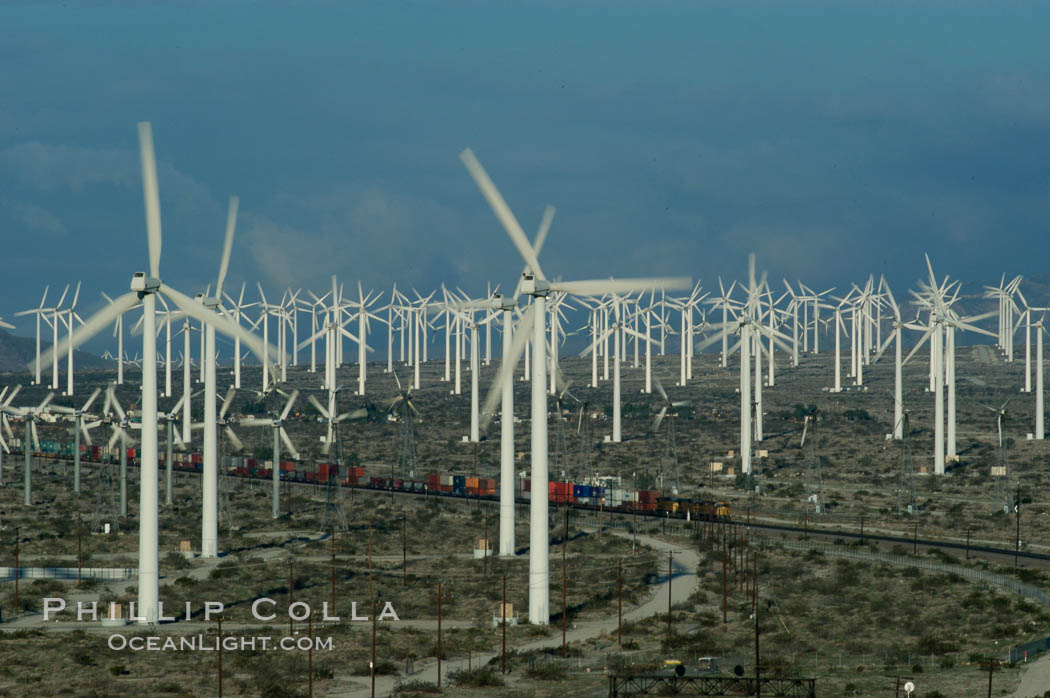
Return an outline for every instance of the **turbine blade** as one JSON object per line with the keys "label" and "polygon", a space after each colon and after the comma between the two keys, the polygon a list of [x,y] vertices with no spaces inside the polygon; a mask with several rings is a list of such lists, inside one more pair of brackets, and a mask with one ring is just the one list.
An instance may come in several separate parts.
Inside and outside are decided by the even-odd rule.
{"label": "turbine blade", "polygon": [[329,419],[331,418],[326,408],[321,405],[314,395],[309,395],[308,400],[310,403],[324,418]]}
{"label": "turbine blade", "polygon": [[[70,346],[77,347],[90,339],[107,327],[112,322],[139,302],[138,294],[134,292],[129,292],[120,296],[107,306],[91,317],[77,330],[73,333],[72,338],[67,337],[59,341],[58,345],[50,347],[40,355],[41,366],[51,363],[57,350],[59,356],[66,354]],[[30,371],[34,370],[34,362],[25,364]]]}
{"label": "turbine blade", "polygon": [[292,408],[298,396],[299,392],[296,388],[291,394],[280,416],[280,420],[282,421],[286,419]]}
{"label": "turbine blade", "polygon": [[222,288],[226,276],[231,255],[239,203],[239,198],[231,195],[230,200],[222,256],[217,281],[215,298],[222,299]]}
{"label": "turbine blade", "polygon": [[[513,372],[523,354],[526,343],[532,340],[532,328],[535,321],[535,312],[536,304],[531,304],[514,331],[512,343],[509,352],[509,362],[501,364],[483,405],[481,415],[481,427],[484,431],[491,422],[497,403],[501,400],[503,383],[507,372]],[[504,415],[503,419],[511,419],[513,415]]]}
{"label": "turbine blade", "polygon": [[138,124],[138,129],[146,220],[150,274],[154,278],[159,278],[159,270],[162,242],[161,219],[154,148],[151,127],[150,123],[145,121]]}
{"label": "turbine blade", "polygon": [[523,259],[538,279],[545,280],[534,249],[530,244],[523,230],[498,190],[469,147],[460,153],[460,158],[503,226]]}

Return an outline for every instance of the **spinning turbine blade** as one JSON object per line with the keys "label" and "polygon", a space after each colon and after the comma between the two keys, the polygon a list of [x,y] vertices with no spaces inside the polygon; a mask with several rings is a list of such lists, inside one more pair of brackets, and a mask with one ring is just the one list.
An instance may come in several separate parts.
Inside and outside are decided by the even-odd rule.
{"label": "spinning turbine blade", "polygon": [[154,149],[150,122],[145,122],[138,123],[138,128],[144,197],[148,238],[148,247],[150,274],[153,278],[159,278],[159,267],[162,243],[161,220]]}
{"label": "spinning turbine blade", "polygon": [[239,204],[239,199],[235,196],[230,197],[228,216],[225,234],[224,244],[216,287],[216,292],[215,297],[221,300],[222,294],[222,288],[226,276],[231,254]]}
{"label": "spinning turbine blade", "polygon": [[[509,352],[509,363],[502,363],[494,379],[481,411],[481,431],[485,430],[491,422],[496,405],[501,401],[503,383],[506,372],[514,370],[524,352],[525,345],[532,340],[532,328],[535,321],[535,310],[537,306],[533,303],[528,309],[514,330],[513,339]],[[510,418],[506,414],[503,418]]]}
{"label": "spinning turbine blade", "polygon": [[545,280],[534,250],[517,220],[500,193],[469,147],[460,153],[460,158],[473,178],[476,184],[488,202],[526,263],[537,278]]}

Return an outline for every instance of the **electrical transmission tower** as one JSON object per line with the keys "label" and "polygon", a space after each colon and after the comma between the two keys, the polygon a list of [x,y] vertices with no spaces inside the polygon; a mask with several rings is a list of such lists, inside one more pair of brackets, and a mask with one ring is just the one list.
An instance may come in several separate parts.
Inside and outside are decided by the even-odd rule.
{"label": "electrical transmission tower", "polygon": [[220,442],[220,449],[218,461],[220,465],[218,480],[218,520],[226,524],[228,532],[232,532],[233,528],[232,515],[232,509],[230,501],[230,488],[228,477],[230,458],[227,438],[222,438]]}
{"label": "electrical transmission tower", "polygon": [[321,531],[338,529],[344,532],[349,532],[347,520],[343,506],[342,489],[339,484],[343,461],[341,427],[337,422],[333,435],[333,444],[326,486],[326,498]]}
{"label": "electrical transmission tower", "polygon": [[110,462],[99,463],[97,470],[97,485],[95,510],[92,518],[91,531],[98,533],[104,532],[104,525],[108,523],[112,525],[114,531],[119,531],[119,509],[118,496],[114,484],[114,464]]}
{"label": "electrical transmission tower", "polygon": [[897,505],[898,513],[914,514],[917,507],[914,474],[914,464],[908,440],[909,430],[909,412],[904,410],[901,417],[902,425],[900,451],[900,472],[897,493]]}
{"label": "electrical transmission tower", "polygon": [[579,437],[579,456],[576,477],[578,481],[590,475],[593,471],[591,459],[593,444],[592,427],[591,420],[587,412],[587,402],[581,403],[577,427],[577,433]]}
{"label": "electrical transmission tower", "polygon": [[814,514],[825,514],[824,487],[822,472],[822,460],[819,454],[813,454],[811,449],[805,447],[809,430],[809,426],[811,422],[815,423],[815,415],[804,415],[803,431],[800,446],[803,452],[803,457],[810,477],[810,481],[815,492],[807,497],[807,502],[814,504]]}

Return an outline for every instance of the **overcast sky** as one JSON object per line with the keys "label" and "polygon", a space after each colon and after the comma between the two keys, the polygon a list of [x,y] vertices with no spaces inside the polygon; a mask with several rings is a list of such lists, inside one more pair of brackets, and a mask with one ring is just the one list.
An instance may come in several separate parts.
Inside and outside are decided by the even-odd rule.
{"label": "overcast sky", "polygon": [[[774,281],[785,276],[825,288],[885,273],[902,292],[924,273],[922,252],[930,252],[939,273],[967,280],[970,292],[1001,273],[1042,275],[1050,256],[1050,6],[1043,2],[694,2],[690,1],[548,2],[120,3],[0,4],[0,318],[37,304],[44,286],[84,281],[81,309],[98,307],[100,291],[126,291],[132,272],[147,266],[135,123],[151,120],[159,162],[164,234],[162,279],[189,293],[215,281],[228,195],[239,194],[242,208],[228,285],[259,281],[271,293],[292,285],[322,290],[330,273],[367,287],[460,285],[476,294],[490,281],[512,284],[522,263],[456,155],[472,146],[527,230],[534,231],[547,202],[559,209],[541,258],[547,275],[575,278],[663,274],[690,275],[710,285],[746,274],[746,252],[754,250]],[[24,317],[18,333],[33,331]]]}

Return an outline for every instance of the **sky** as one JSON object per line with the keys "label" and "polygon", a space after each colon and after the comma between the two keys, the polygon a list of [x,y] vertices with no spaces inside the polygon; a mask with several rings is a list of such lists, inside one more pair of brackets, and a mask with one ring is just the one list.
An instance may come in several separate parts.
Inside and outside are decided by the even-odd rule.
{"label": "sky", "polygon": [[31,335],[32,319],[11,316],[38,304],[44,288],[82,281],[81,315],[127,289],[132,272],[146,268],[145,230],[135,124],[151,120],[157,152],[164,238],[160,277],[189,294],[215,281],[229,195],[240,196],[240,214],[227,290],[257,283],[275,297],[288,286],[323,290],[331,274],[367,288],[459,286],[477,296],[489,282],[512,286],[522,261],[456,156],[472,147],[530,235],[548,203],[558,210],[540,260],[549,278],[687,275],[709,287],[746,275],[746,255],[753,250],[772,281],[800,280],[819,290],[885,274],[900,298],[925,274],[922,253],[930,253],[938,273],[963,280],[969,293],[1004,274],[1046,275],[1050,248],[1050,5],[1038,2],[752,1],[422,1],[277,3],[231,2],[0,3],[0,316]]}

